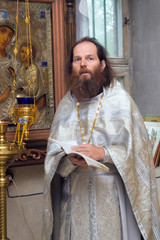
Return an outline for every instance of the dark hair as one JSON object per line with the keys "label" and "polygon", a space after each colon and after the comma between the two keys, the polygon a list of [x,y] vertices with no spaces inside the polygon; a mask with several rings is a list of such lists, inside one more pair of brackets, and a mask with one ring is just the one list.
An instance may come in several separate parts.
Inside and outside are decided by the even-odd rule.
{"label": "dark hair", "polygon": [[95,38],[87,37],[89,36],[85,37],[76,42],[72,47],[69,59],[67,63],[67,73],[69,76],[72,72],[73,53],[75,47],[79,44],[83,42],[90,42],[94,44],[96,46],[97,50],[97,54],[100,61],[100,63],[103,59],[105,61],[106,65],[103,72],[103,77],[104,75],[105,80],[103,84],[105,86],[109,86],[112,81],[113,81],[114,73],[110,65],[110,63],[107,57],[107,55],[108,55],[106,50]]}

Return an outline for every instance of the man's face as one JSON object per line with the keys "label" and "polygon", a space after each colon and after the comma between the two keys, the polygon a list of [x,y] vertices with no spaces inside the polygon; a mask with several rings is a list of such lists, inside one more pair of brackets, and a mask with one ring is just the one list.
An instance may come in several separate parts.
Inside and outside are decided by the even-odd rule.
{"label": "man's face", "polygon": [[80,101],[87,98],[91,98],[97,95],[103,85],[103,75],[102,73],[105,66],[105,61],[100,61],[97,54],[97,47],[91,42],[84,42],[80,43],[74,48],[73,53],[72,73],[71,76],[71,84],[70,88],[72,93],[76,96],[76,98]]}
{"label": "man's face", "polygon": [[13,35],[14,35],[14,31],[10,28],[6,26],[0,26],[0,48],[5,48],[11,40]]}
{"label": "man's face", "polygon": [[72,71],[74,74],[80,77],[80,79],[89,79],[91,78],[91,74],[94,74],[95,69],[99,68],[99,71],[102,72],[105,66],[102,60],[101,64],[97,54],[97,49],[96,45],[91,42],[81,42],[83,43],[79,43],[74,49],[73,52],[73,56]]}

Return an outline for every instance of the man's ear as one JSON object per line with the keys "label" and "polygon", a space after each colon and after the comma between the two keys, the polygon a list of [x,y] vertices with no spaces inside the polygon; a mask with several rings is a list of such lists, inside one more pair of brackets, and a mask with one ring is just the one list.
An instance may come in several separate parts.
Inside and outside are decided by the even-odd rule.
{"label": "man's ear", "polygon": [[102,73],[106,65],[105,60],[102,60],[101,62],[100,69]]}

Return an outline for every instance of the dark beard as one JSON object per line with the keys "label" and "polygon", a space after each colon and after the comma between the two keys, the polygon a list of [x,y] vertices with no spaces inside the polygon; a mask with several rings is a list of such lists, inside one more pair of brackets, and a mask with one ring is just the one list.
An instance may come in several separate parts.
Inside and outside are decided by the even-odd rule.
{"label": "dark beard", "polygon": [[104,73],[101,73],[99,68],[95,69],[95,70],[93,74],[89,71],[85,69],[81,70],[81,72],[89,72],[91,76],[88,78],[89,77],[79,75],[72,73],[70,83],[70,89],[73,94],[74,94],[78,101],[82,101],[83,99],[92,98],[96,96],[99,92],[103,86],[104,79],[103,74]]}

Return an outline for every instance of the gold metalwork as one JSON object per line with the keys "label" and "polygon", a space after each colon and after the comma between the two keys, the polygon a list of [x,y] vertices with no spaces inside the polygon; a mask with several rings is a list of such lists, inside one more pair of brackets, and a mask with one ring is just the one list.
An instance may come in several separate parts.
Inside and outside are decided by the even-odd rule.
{"label": "gold metalwork", "polygon": [[[33,99],[33,104],[19,104],[15,103],[17,102],[15,98],[16,78],[16,74],[14,75],[13,88],[13,104],[9,111],[9,115],[13,123],[17,125],[14,142],[16,142],[20,145],[24,144],[23,143],[23,139],[25,136],[25,140],[28,140],[29,130],[29,129],[32,125],[36,123],[37,118],[38,114],[38,109],[35,104],[35,91],[33,74],[32,73],[31,75],[31,80],[28,81],[29,96],[26,96],[26,98],[30,98],[31,96],[31,83],[33,87],[33,95],[32,93]],[[26,30],[27,51],[28,59],[28,67],[30,62],[31,64],[32,72],[33,73],[33,58],[32,54],[31,35],[30,17],[29,8],[29,4],[28,0],[25,0],[25,12],[26,18],[25,16]],[[19,0],[17,0],[16,24],[16,40],[14,52],[15,58],[15,74],[16,72],[16,57],[18,52],[17,45],[18,39],[17,37],[18,23],[19,7],[18,9],[19,4]],[[21,131],[21,127],[22,129],[22,133],[20,133]]]}
{"label": "gold metalwork", "polygon": [[15,47],[14,52],[13,50],[15,57],[17,55],[18,51],[17,47],[16,49]]}
{"label": "gold metalwork", "polygon": [[[104,90],[101,95],[101,96],[98,106],[96,113],[95,118],[93,122],[90,136],[88,140],[88,142],[89,144],[93,133],[94,128],[99,112],[100,108],[101,108],[103,96],[104,96]],[[77,103],[77,109],[78,119],[80,130],[82,140],[83,144],[86,144],[84,135],[83,135],[81,123],[80,116],[79,107],[80,103],[78,101]]]}
{"label": "gold metalwork", "polygon": [[7,235],[7,227],[6,200],[6,187],[7,187],[9,183],[9,179],[6,175],[6,171],[9,166],[14,162],[16,157],[25,149],[24,144],[20,145],[22,146],[15,144],[17,143],[12,143],[7,141],[6,135],[8,124],[10,122],[4,121],[0,121],[0,240],[8,240]]}
{"label": "gold metalwork", "polygon": [[[21,145],[23,141],[23,137],[26,140],[28,140],[29,130],[32,125],[36,123],[37,118],[38,114],[38,108],[33,104],[29,104],[25,106],[21,106],[17,105],[17,106],[14,110],[15,118],[14,123],[17,123],[17,127],[14,142],[18,141],[16,142],[20,145]],[[20,137],[20,129],[22,126],[22,133]]]}
{"label": "gold metalwork", "polygon": [[[94,128],[99,112],[100,109],[102,104],[102,100],[104,96],[104,90],[101,95],[101,96],[98,106],[96,113],[95,118],[93,122],[90,136],[88,140],[88,144],[89,144],[93,133]],[[80,130],[82,140],[83,144],[86,144],[84,135],[83,135],[81,123],[80,117],[80,113],[79,108],[80,104],[81,103],[77,102],[77,109],[78,119]],[[87,168],[87,166],[84,166],[83,169],[86,170]]]}

